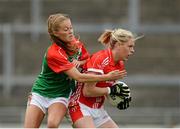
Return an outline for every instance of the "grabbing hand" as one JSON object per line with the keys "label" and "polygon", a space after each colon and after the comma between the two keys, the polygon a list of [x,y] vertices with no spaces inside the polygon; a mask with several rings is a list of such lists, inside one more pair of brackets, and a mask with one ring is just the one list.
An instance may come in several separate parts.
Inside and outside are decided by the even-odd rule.
{"label": "grabbing hand", "polygon": [[120,70],[116,70],[112,71],[108,73],[109,77],[109,80],[116,80],[121,79],[127,75],[127,74],[126,70],[118,71]]}
{"label": "grabbing hand", "polygon": [[79,68],[80,64],[81,66],[81,61],[75,60],[75,59],[71,62],[77,67],[75,68]]}

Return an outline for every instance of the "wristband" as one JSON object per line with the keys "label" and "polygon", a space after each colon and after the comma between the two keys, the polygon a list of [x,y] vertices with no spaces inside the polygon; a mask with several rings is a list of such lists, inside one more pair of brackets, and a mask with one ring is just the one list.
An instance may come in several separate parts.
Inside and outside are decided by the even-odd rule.
{"label": "wristband", "polygon": [[108,91],[108,95],[109,93],[110,95],[111,91],[110,87],[107,87]]}

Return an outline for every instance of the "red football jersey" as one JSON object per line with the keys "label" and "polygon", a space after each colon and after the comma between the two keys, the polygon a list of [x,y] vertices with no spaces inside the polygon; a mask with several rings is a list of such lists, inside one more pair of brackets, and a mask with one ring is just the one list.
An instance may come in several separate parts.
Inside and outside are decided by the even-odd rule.
{"label": "red football jersey", "polygon": [[55,43],[53,43],[48,49],[46,54],[46,58],[48,66],[51,68],[54,72],[59,73],[65,70],[71,69],[71,68],[75,66],[68,60],[68,57],[65,51]]}
{"label": "red football jersey", "polygon": [[[111,49],[105,49],[107,50],[102,50],[92,55],[92,56],[88,62],[86,63],[86,67],[85,72],[93,72],[97,74],[106,74],[114,70],[124,70],[124,63],[123,61],[119,61],[119,62],[115,64],[113,58]],[[76,91],[72,94],[70,101],[70,106],[71,104],[73,105],[78,103],[79,102],[80,102],[92,108],[99,108],[103,105],[105,98],[105,96],[93,97],[85,97],[82,92],[82,91],[84,84],[85,83],[77,83],[77,87]],[[110,87],[115,82],[113,81],[108,81],[104,82],[100,82],[96,83],[96,86],[99,87]]]}
{"label": "red football jersey", "polygon": [[76,44],[78,45],[78,52],[70,56],[68,56],[64,50],[59,46],[55,43],[52,44],[49,48],[47,54],[47,61],[50,68],[57,73],[62,71],[67,70],[73,67],[74,65],[71,63],[73,59],[80,60],[78,61],[84,60],[88,60],[90,56],[90,55],[86,49],[83,43],[78,40],[74,38],[72,42],[71,41],[71,45]]}

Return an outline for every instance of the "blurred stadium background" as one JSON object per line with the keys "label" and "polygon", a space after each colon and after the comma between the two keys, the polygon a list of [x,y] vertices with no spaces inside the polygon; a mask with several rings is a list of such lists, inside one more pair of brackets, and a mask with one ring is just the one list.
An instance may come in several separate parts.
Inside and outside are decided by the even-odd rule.
{"label": "blurred stadium background", "polygon": [[[105,29],[111,29],[119,27],[128,29],[138,34],[145,34],[145,38],[137,42],[136,47],[136,53],[126,64],[128,73],[128,77],[125,78],[125,82],[130,86],[132,94],[133,100],[129,109],[124,111],[119,111],[106,102],[106,109],[115,121],[122,127],[180,127],[180,41],[180,0],[0,0],[0,127],[23,127],[23,123],[27,97],[28,92],[30,91],[34,80],[41,70],[41,64],[43,55],[50,42],[47,33],[46,20],[50,14],[58,12],[69,14],[72,20],[76,34],[79,35],[91,53],[96,52],[104,47],[96,41],[99,36]],[[70,127],[65,119],[61,127]],[[45,127],[46,121],[44,120],[42,127]]]}

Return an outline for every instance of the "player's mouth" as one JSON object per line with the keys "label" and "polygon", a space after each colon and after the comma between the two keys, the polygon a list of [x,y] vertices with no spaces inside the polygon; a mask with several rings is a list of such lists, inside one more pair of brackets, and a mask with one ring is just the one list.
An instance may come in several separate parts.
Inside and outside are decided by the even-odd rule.
{"label": "player's mouth", "polygon": [[73,38],[75,36],[73,35],[69,35],[69,38]]}

